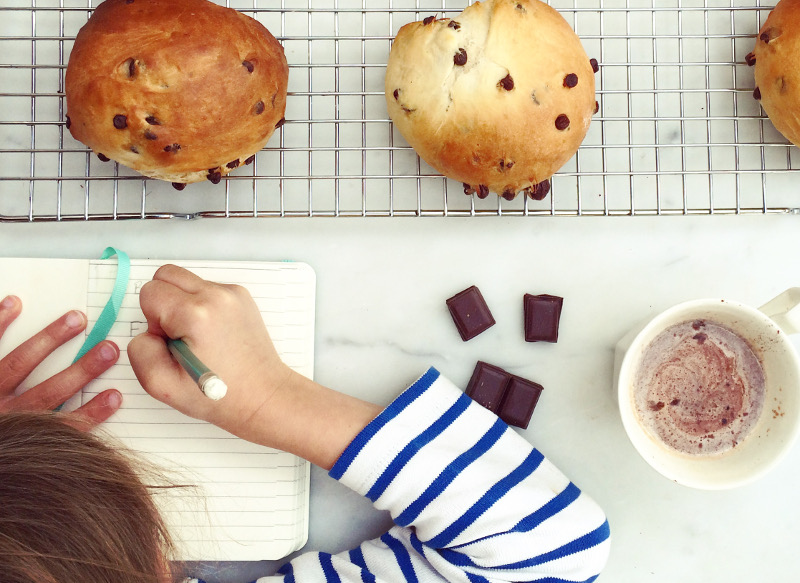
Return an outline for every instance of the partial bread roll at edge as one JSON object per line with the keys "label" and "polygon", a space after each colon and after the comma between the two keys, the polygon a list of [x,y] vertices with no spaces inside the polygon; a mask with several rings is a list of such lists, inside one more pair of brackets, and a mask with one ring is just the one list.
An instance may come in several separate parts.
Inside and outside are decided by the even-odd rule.
{"label": "partial bread roll at edge", "polygon": [[145,175],[180,185],[207,179],[214,183],[262,149],[284,118],[289,70],[282,46],[264,26],[249,16],[204,0],[104,0],[78,34],[69,59],[65,83],[67,106],[67,126],[75,139],[81,141],[101,157],[113,159]]}
{"label": "partial bread roll at edge", "polygon": [[754,51],[746,57],[748,64],[755,65],[755,77],[756,89],[753,96],[761,100],[761,105],[778,131],[795,145],[800,145],[800,0],[781,0],[771,12],[761,29],[755,43]]}
{"label": "partial bread roll at edge", "polygon": [[430,18],[402,26],[394,40],[387,66],[385,93],[388,112],[398,130],[423,160],[447,177],[464,183],[465,192],[486,196],[490,190],[510,199],[523,189],[535,199],[549,191],[548,179],[574,155],[587,133],[592,115],[596,112],[595,83],[596,62],[589,59],[577,35],[557,11],[537,0],[489,0],[468,6],[458,17],[441,19]]}

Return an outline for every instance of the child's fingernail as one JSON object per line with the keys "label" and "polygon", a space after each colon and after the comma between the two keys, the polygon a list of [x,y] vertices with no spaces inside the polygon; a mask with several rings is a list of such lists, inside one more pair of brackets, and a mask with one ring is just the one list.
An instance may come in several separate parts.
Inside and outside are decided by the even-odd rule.
{"label": "child's fingernail", "polygon": [[113,344],[107,342],[103,342],[100,346],[99,350],[99,354],[102,359],[107,361],[111,361],[117,359],[117,351]]}
{"label": "child's fingernail", "polygon": [[14,296],[7,296],[0,302],[0,306],[4,309],[10,309],[14,307],[16,303],[16,297]]}
{"label": "child's fingernail", "polygon": [[76,311],[72,311],[67,314],[66,319],[66,325],[71,328],[76,328],[80,327],[85,323],[85,319],[83,313]]}
{"label": "child's fingernail", "polygon": [[122,397],[120,393],[116,391],[112,391],[107,398],[107,405],[115,409],[120,408],[122,401]]}

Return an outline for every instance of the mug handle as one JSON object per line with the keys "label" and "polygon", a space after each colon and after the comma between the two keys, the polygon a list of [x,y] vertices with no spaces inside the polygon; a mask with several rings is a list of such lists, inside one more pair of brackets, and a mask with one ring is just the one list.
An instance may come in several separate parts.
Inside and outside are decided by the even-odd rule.
{"label": "mug handle", "polygon": [[794,287],[786,290],[759,308],[759,310],[775,322],[782,330],[788,334],[794,334],[800,332],[800,287]]}

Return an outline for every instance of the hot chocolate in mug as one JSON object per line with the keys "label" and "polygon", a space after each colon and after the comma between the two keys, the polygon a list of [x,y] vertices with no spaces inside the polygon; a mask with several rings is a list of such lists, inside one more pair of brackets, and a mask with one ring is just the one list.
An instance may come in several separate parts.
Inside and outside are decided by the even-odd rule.
{"label": "hot chocolate in mug", "polygon": [[800,361],[788,335],[800,332],[800,288],[791,288],[758,309],[733,301],[721,299],[704,299],[685,302],[668,309],[627,335],[616,345],[614,381],[623,425],[634,447],[649,464],[664,476],[680,484],[701,489],[723,489],[741,486],[758,478],[775,466],[792,447],[800,431]]}

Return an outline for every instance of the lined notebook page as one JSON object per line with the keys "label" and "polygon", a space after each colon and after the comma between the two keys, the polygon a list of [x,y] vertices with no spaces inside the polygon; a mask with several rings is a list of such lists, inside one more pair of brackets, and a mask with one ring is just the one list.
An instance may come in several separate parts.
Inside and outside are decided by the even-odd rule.
{"label": "lined notebook page", "polygon": [[[259,560],[280,558],[300,548],[307,539],[309,470],[308,462],[293,455],[255,445],[237,438],[208,423],[192,419],[152,398],[141,388],[130,366],[126,348],[131,338],[146,330],[147,324],[139,306],[138,292],[164,262],[132,260],[130,280],[118,319],[108,336],[122,349],[119,363],[84,389],[84,402],[102,390],[113,387],[123,392],[123,407],[104,425],[105,429],[133,450],[144,453],[159,465],[178,469],[181,480],[198,486],[198,491],[174,491],[159,502],[179,546],[181,560]],[[285,363],[310,379],[313,372],[315,275],[309,266],[299,263],[246,263],[185,261],[176,263],[206,279],[223,283],[236,283],[248,288],[258,305],[275,346]],[[111,292],[116,274],[115,261],[90,261],[87,306],[90,327],[96,321]]]}

